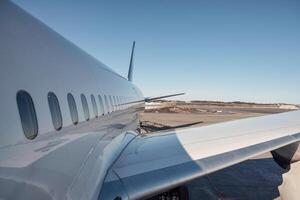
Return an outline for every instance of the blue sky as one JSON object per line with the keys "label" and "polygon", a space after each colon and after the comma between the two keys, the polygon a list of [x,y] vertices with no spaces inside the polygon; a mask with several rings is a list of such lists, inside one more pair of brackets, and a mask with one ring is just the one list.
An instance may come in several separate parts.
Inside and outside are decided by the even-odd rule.
{"label": "blue sky", "polygon": [[142,90],[145,96],[155,96],[180,92],[187,92],[185,96],[177,99],[193,100],[197,99],[206,100],[270,102],[300,103],[300,1],[296,0],[234,0],[219,1],[213,0],[206,1],[190,0],[185,1],[171,0],[134,0],[123,1],[109,0],[105,1],[93,0],[86,1],[70,0],[53,0],[49,1],[23,0],[13,0],[19,5],[65,37],[122,75],[126,77],[130,56],[131,41],[136,40],[134,81]]}

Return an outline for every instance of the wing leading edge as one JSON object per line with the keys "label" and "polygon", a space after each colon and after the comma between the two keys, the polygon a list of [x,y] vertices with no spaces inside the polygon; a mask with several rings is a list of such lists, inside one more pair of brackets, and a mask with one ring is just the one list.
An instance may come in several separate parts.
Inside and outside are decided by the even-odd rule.
{"label": "wing leading edge", "polygon": [[112,199],[119,195],[123,199],[136,199],[148,197],[169,189],[176,187],[196,178],[230,166],[248,159],[259,154],[277,149],[283,146],[300,141],[300,111],[286,113],[271,115],[262,117],[252,118],[218,124],[204,127],[190,128],[179,130],[174,130],[164,133],[143,137],[136,137],[125,149],[109,171],[102,188],[100,195],[100,199]]}

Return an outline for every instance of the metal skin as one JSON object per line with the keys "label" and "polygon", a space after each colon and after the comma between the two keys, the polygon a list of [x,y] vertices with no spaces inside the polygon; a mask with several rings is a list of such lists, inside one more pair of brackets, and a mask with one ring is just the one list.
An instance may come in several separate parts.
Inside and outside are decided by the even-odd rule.
{"label": "metal skin", "polygon": [[[97,118],[93,115],[91,97],[92,93],[96,98],[98,109],[100,105],[98,95],[122,96],[129,101],[145,99],[139,89],[134,85],[62,37],[9,1],[0,1],[0,60],[1,64],[0,83],[1,98],[0,109],[2,116],[0,122],[0,199],[96,199],[107,171],[111,164],[127,144],[136,134],[127,132],[138,128],[138,112],[144,108],[144,103],[126,105],[114,112],[108,113],[105,107],[105,113]],[[23,132],[16,100],[16,93],[21,90],[25,90],[31,95],[36,111],[38,123],[38,136],[32,140],[27,139]],[[46,94],[51,91],[58,97],[63,120],[63,128],[58,131],[54,130]],[[77,125],[73,125],[71,118],[67,100],[68,92],[74,96],[77,106],[80,121]],[[85,121],[80,97],[81,93],[85,95],[87,99],[91,116],[89,121]]]}
{"label": "metal skin", "polygon": [[[125,199],[135,199],[149,197],[177,186],[198,177],[229,166],[264,152],[270,151],[300,141],[300,111],[213,125],[205,127],[179,130],[171,130],[163,134],[144,137],[137,134],[139,112],[144,109],[144,98],[140,90],[133,84],[62,37],[9,1],[0,1],[0,86],[1,98],[0,109],[1,113],[0,130],[0,199],[114,199],[118,197]],[[33,99],[38,123],[38,136],[31,140],[27,139],[24,135],[15,95],[21,90],[27,91]],[[105,97],[114,96],[122,98],[122,104],[116,105],[111,109],[104,107],[104,112],[97,116],[93,115],[91,95]],[[57,96],[63,120],[63,127],[58,132],[54,129],[47,99],[48,92],[52,92]],[[67,99],[68,92],[74,96],[79,116],[79,124],[73,125]],[[86,95],[91,116],[89,121],[85,121],[80,94]],[[98,99],[95,104],[100,108]],[[129,102],[137,103],[125,104]]]}
{"label": "metal skin", "polygon": [[[300,111],[286,113],[246,119],[212,125],[204,127],[189,128],[180,130],[173,130],[145,137],[139,136],[134,139],[123,152],[111,168],[101,192],[100,199],[111,199],[116,195],[122,196],[123,199],[143,199],[179,186],[196,178],[230,166],[266,152],[268,152],[286,145],[295,143],[300,140]],[[113,186],[120,182],[122,183],[122,190],[118,193]],[[127,196],[122,195],[125,189]]]}

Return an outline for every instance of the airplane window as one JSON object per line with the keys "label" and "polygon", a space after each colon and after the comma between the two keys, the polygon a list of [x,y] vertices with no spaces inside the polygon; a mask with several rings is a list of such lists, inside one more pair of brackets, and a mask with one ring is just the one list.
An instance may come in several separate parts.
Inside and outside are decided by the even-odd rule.
{"label": "airplane window", "polygon": [[111,105],[109,100],[109,96],[107,96],[107,102],[109,113],[113,112],[112,111]]}
{"label": "airplane window", "polygon": [[103,116],[105,114],[104,107],[104,105],[102,97],[99,95],[98,96],[98,97],[100,105],[100,112]]}
{"label": "airplane window", "polygon": [[125,106],[121,104],[123,104],[122,97],[121,95],[120,99],[121,109],[125,108],[123,107]]}
{"label": "airplane window", "polygon": [[57,130],[60,130],[62,127],[62,123],[63,125],[62,119],[61,112],[58,100],[56,96],[53,92],[49,92],[48,95],[48,102],[51,115],[54,128]]}
{"label": "airplane window", "polygon": [[90,115],[87,101],[86,97],[82,94],[81,93],[81,98],[83,110],[84,112],[85,120],[88,121],[90,117]]}
{"label": "airplane window", "polygon": [[122,109],[122,105],[120,104],[122,104],[121,100],[121,96],[118,96],[118,98],[119,108]]}
{"label": "airplane window", "polygon": [[114,96],[111,96],[111,100],[113,107],[114,112],[116,110],[116,106],[114,100]]}
{"label": "airplane window", "polygon": [[[122,95],[121,98],[121,104],[124,104],[124,99]],[[124,109],[124,105],[122,105],[122,109]]]}
{"label": "airplane window", "polygon": [[72,121],[75,126],[78,122],[79,121],[77,108],[75,100],[72,94],[70,93],[68,93],[67,97],[69,108]]}
{"label": "airplane window", "polygon": [[111,112],[110,111],[110,109],[107,97],[108,96],[104,95],[104,98],[106,106],[107,113]]}
{"label": "airplane window", "polygon": [[121,97],[119,95],[118,98],[119,107],[121,110]]}
{"label": "airplane window", "polygon": [[17,97],[16,98],[22,126],[24,134],[28,139],[33,139],[37,136],[38,132],[38,126],[36,114],[34,105],[31,97],[27,92],[22,90],[17,93]]}
{"label": "airplane window", "polygon": [[112,96],[112,100],[114,105],[114,110],[117,111],[117,105],[116,101],[115,96]]}
{"label": "airplane window", "polygon": [[91,99],[93,107],[93,109],[95,117],[96,119],[98,116],[98,110],[94,95],[91,95]]}
{"label": "airplane window", "polygon": [[115,110],[119,109],[117,107],[116,97],[114,96],[113,95],[112,99],[115,106]]}
{"label": "airplane window", "polygon": [[114,106],[116,112],[118,108],[117,109],[117,105],[116,100],[114,95],[112,98],[112,99]]}
{"label": "airplane window", "polygon": [[110,107],[110,112],[113,112],[113,105],[111,99],[111,98],[112,97],[108,96],[108,103]]}
{"label": "airplane window", "polygon": [[120,105],[119,98],[120,97],[116,96],[116,102],[118,109],[119,111],[120,109]]}
{"label": "airplane window", "polygon": [[114,104],[113,104],[111,96],[109,96],[108,100],[109,98],[109,102],[111,106],[111,111],[114,111]]}

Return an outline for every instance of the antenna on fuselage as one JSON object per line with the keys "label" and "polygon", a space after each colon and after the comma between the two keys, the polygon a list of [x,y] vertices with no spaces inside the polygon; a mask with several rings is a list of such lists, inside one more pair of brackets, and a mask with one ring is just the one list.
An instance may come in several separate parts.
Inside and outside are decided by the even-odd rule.
{"label": "antenna on fuselage", "polygon": [[132,49],[130,63],[128,73],[128,81],[132,82],[133,67],[133,60],[135,45],[135,41],[133,41]]}

